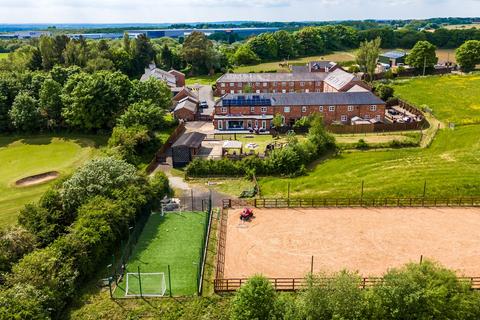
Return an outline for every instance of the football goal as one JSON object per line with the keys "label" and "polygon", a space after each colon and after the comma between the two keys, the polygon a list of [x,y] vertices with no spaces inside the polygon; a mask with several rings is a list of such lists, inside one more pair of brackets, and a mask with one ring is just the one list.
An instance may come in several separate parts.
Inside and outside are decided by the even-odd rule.
{"label": "football goal", "polygon": [[126,273],[126,278],[125,297],[135,297],[139,296],[152,297],[161,297],[165,295],[167,287],[166,288],[165,273],[161,272],[157,273]]}

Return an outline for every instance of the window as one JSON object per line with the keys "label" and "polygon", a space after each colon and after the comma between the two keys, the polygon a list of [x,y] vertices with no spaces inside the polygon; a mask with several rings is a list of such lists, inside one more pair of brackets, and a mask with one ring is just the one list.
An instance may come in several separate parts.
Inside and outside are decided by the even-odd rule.
{"label": "window", "polygon": [[321,89],[317,89],[319,88],[315,89],[315,92],[320,93],[321,91]]}
{"label": "window", "polygon": [[376,111],[377,107],[376,105],[371,105],[370,107],[370,111]]}
{"label": "window", "polygon": [[275,86],[277,85],[277,82],[273,82],[272,85]]}
{"label": "window", "polygon": [[294,86],[294,82],[289,82],[289,86]]}
{"label": "window", "polygon": [[354,110],[354,106],[350,105],[348,107],[348,111],[351,112]]}
{"label": "window", "polygon": [[282,82],[282,86],[286,86],[286,82]]}
{"label": "window", "polygon": [[266,129],[266,120],[262,120],[262,128],[265,129]]}
{"label": "window", "polygon": [[225,83],[222,82],[221,85],[221,87],[225,87]]}
{"label": "window", "polygon": [[380,115],[376,115],[375,118],[377,121],[381,121],[381,116]]}
{"label": "window", "polygon": [[221,90],[221,93],[222,95],[225,94],[225,90]]}
{"label": "window", "polygon": [[256,86],[260,86],[260,82],[256,82],[255,84]]}
{"label": "window", "polygon": [[306,106],[302,106],[302,112],[305,113],[307,111],[307,107]]}
{"label": "window", "polygon": [[309,89],[305,89],[305,93],[309,93]]}
{"label": "window", "polygon": [[342,122],[346,122],[347,120],[347,116],[345,115],[341,115],[341,120]]}
{"label": "window", "polygon": [[242,93],[243,91],[242,90],[238,90],[238,93]]}
{"label": "window", "polygon": [[260,93],[260,90],[258,89],[257,88],[256,93]]}
{"label": "window", "polygon": [[294,89],[290,89],[289,91],[290,93],[294,93],[296,91]]}
{"label": "window", "polygon": [[329,110],[330,112],[334,112],[335,110],[335,106],[329,106]]}
{"label": "window", "polygon": [[255,107],[250,107],[250,112],[255,112]]}
{"label": "window", "polygon": [[235,93],[235,90],[230,90],[230,93],[233,94]]}
{"label": "window", "polygon": [[231,84],[230,82],[230,87],[234,87],[235,85],[236,84],[232,82]]}
{"label": "window", "polygon": [[316,86],[321,86],[321,82],[318,81],[316,82],[315,83]]}
{"label": "window", "polygon": [[252,127],[252,120],[247,120],[247,128],[251,129]]}
{"label": "window", "polygon": [[319,106],[319,111],[322,112],[323,112],[324,109],[323,106]]}
{"label": "window", "polygon": [[258,128],[258,120],[255,120],[255,128]]}
{"label": "window", "polygon": [[285,108],[284,106],[284,113],[289,113],[290,111],[290,107],[286,106]]}
{"label": "window", "polygon": [[366,114],[364,117],[364,119],[369,120],[370,119],[370,115]]}
{"label": "window", "polygon": [[227,113],[227,108],[226,107],[222,107],[221,110],[222,113]]}
{"label": "window", "polygon": [[263,85],[263,87],[267,87],[268,85],[268,83],[264,82]]}
{"label": "window", "polygon": [[276,93],[276,90],[274,89],[273,88],[272,93]]}
{"label": "window", "polygon": [[261,107],[261,112],[263,113],[267,112],[267,107]]}
{"label": "window", "polygon": [[282,89],[282,93],[286,93],[286,90],[284,89]]}
{"label": "window", "polygon": [[218,120],[217,124],[218,122],[218,129],[221,130],[223,129],[223,120]]}
{"label": "window", "polygon": [[305,82],[300,82],[300,86],[302,86],[302,88],[305,84]]}

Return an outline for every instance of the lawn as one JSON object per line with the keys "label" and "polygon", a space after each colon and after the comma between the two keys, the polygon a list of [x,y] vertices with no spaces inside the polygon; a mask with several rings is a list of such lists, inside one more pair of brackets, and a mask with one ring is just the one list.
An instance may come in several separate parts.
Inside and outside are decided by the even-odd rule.
{"label": "lawn", "polygon": [[76,168],[99,152],[96,147],[106,142],[102,136],[83,136],[79,137],[69,136],[38,135],[36,136],[0,136],[0,227],[15,224],[20,209],[26,204],[38,200],[53,182],[26,187],[16,187],[15,182],[21,178],[50,171],[57,171],[63,176],[69,174]]}
{"label": "lawn", "polygon": [[262,195],[266,197],[286,197],[288,183],[290,183],[290,193],[292,197],[359,197],[361,193],[361,184],[363,179],[365,183],[364,193],[365,197],[421,196],[423,192],[424,181],[427,180],[427,196],[435,196],[439,197],[480,195],[480,138],[480,125],[458,127],[454,130],[446,129],[440,130],[432,145],[428,148],[399,149],[386,151],[372,151],[345,153],[319,164],[310,172],[304,176],[289,179],[285,178],[265,177],[259,179]]}
{"label": "lawn", "polygon": [[[129,261],[126,268],[128,272],[137,272],[137,267],[140,266],[140,272],[148,273],[164,272],[168,296],[169,290],[169,285],[167,268],[170,264],[171,275],[172,295],[176,296],[193,295],[197,292],[197,275],[201,259],[200,252],[205,230],[206,212],[183,212],[181,213],[168,213],[163,217],[158,213],[152,214],[147,222]],[[125,278],[115,290],[115,296],[122,298],[125,294]],[[153,284],[146,279],[142,283],[142,287],[151,288]],[[138,291],[136,286],[130,282],[129,288]]]}
{"label": "lawn", "polygon": [[9,53],[0,53],[0,61],[2,59],[6,59],[7,58]]}
{"label": "lawn", "polygon": [[438,76],[420,77],[394,81],[395,94],[415,105],[420,106],[425,105],[432,109],[435,117],[444,122],[453,122],[458,125],[465,124],[480,123],[480,73],[469,75],[456,75]]}
{"label": "lawn", "polygon": [[202,85],[211,85],[215,84],[216,80],[222,75],[221,73],[217,73],[213,75],[207,75],[190,77],[186,78],[186,84],[189,85],[199,84]]}

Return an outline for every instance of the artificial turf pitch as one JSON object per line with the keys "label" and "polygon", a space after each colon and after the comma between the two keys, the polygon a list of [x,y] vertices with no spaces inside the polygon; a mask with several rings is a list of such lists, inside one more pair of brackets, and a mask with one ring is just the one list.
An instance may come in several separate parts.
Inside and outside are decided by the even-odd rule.
{"label": "artificial turf pitch", "polygon": [[[169,283],[171,283],[171,292],[173,296],[194,295],[197,291],[197,276],[201,261],[201,248],[205,230],[206,212],[174,212],[163,215],[154,213],[149,217],[131,256],[126,266],[126,272],[137,272],[139,265],[141,273],[151,273],[164,272],[167,289],[165,295],[169,295],[170,291]],[[146,277],[141,280],[142,290],[149,293],[160,291],[161,286],[157,277]],[[124,276],[115,291],[115,297],[125,297],[126,280]],[[139,282],[129,281],[129,292],[139,292]],[[168,278],[168,264],[170,268],[170,282]]]}

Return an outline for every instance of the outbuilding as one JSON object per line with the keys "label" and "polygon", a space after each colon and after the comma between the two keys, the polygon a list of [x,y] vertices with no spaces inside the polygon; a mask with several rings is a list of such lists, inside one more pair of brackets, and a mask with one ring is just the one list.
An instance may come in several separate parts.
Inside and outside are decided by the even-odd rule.
{"label": "outbuilding", "polygon": [[379,63],[390,65],[392,67],[398,66],[400,64],[404,64],[405,62],[406,54],[407,56],[406,52],[400,51],[390,51],[379,55]]}
{"label": "outbuilding", "polygon": [[205,134],[197,132],[190,132],[182,135],[172,146],[172,161],[173,167],[181,167],[186,166],[189,162],[193,160],[194,156],[198,154],[202,143],[206,136]]}

